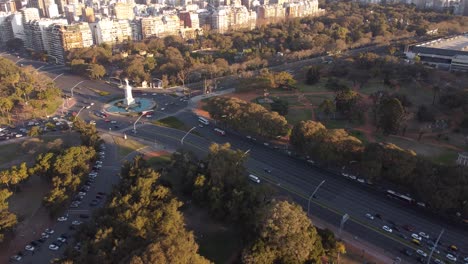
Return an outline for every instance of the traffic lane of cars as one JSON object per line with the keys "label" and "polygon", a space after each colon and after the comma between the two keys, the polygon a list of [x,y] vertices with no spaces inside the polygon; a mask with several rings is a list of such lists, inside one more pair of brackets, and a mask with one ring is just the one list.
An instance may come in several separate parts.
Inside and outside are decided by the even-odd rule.
{"label": "traffic lane of cars", "polygon": [[[372,197],[372,192],[369,193],[367,199],[363,199],[362,195],[362,191],[352,189],[354,199],[351,197],[346,197],[350,190],[348,188],[346,192],[342,191],[349,186],[353,186],[348,183],[340,183],[335,180],[341,180],[338,175],[334,175],[329,181],[336,181],[331,184],[325,184],[322,188],[326,190],[328,188],[337,188],[335,186],[339,186],[338,188],[330,191],[332,198],[339,194],[341,198],[337,204],[338,208],[344,203],[350,203],[348,208],[352,208],[357,211],[357,217],[364,215],[368,211],[385,211],[385,214],[395,216],[395,219],[404,219],[400,222],[411,224],[411,222],[417,222],[420,230],[426,230],[435,232],[439,232],[441,230],[432,230],[433,223],[427,221],[423,218],[418,217],[414,218],[414,213],[406,207],[389,200],[380,193]],[[268,149],[266,153],[262,153],[256,156],[258,148],[251,154],[251,156],[261,161],[263,157],[267,162],[276,161],[272,164],[279,165],[283,168],[288,168],[288,173],[293,173],[300,177],[309,173],[310,173],[310,168],[296,170],[305,164],[294,164],[294,166],[286,164],[280,164],[281,160],[275,160],[268,154],[273,152]],[[460,241],[460,237],[459,234],[452,236],[453,232],[446,232],[445,236],[447,240]],[[214,141],[223,142],[223,137],[215,137]],[[244,149],[247,147],[252,148],[252,145],[244,146],[240,149]],[[371,199],[374,206],[369,206],[369,202]],[[360,207],[355,205],[359,202],[363,204]],[[305,178],[304,181],[311,181],[311,178]],[[205,132],[205,136],[209,136],[210,132]],[[302,161],[293,160],[293,162],[300,163]],[[320,180],[317,179],[314,183],[316,185]],[[230,141],[234,148],[238,147]],[[199,131],[203,134],[203,129]],[[399,207],[396,211],[394,207]],[[323,193],[322,189],[319,193]],[[429,227],[423,225],[425,224],[429,226]],[[388,205],[390,202],[391,206]]]}
{"label": "traffic lane of cars", "polygon": [[[379,233],[373,232],[369,232],[369,230],[361,225],[357,225],[357,227],[348,228],[354,233],[358,235],[358,236],[366,239],[371,238],[371,241],[388,249],[389,242]],[[318,205],[312,204],[311,207],[313,214],[316,215],[330,223],[336,226],[341,218],[341,215],[337,214],[333,211],[327,210],[322,207]],[[166,144],[178,146],[179,142],[177,136],[171,137],[159,137],[159,141],[160,140]],[[192,145],[193,141],[191,139],[189,144],[184,144],[184,148],[185,147],[197,153],[201,157],[206,154],[206,151]],[[142,132],[138,134],[138,137],[141,137],[149,139],[154,137],[153,133],[146,130],[142,130]],[[392,246],[390,249],[393,253],[398,254],[400,247],[398,242],[392,241]],[[255,166],[258,168],[262,168],[264,165],[264,163],[260,162]],[[208,146],[202,142],[201,142],[196,146]],[[297,201],[303,204],[305,200],[304,199],[300,199]],[[363,231],[357,232],[358,229]],[[292,195],[295,196],[294,192]],[[180,137],[184,135],[181,134]],[[292,193],[287,193],[290,195]],[[173,134],[177,134],[176,132]]]}
{"label": "traffic lane of cars", "polygon": [[[329,183],[325,184],[322,188],[329,191],[330,201],[336,197],[341,198],[337,204],[338,208],[344,203],[349,203],[350,208],[357,207],[356,205],[361,203],[361,208],[360,213],[363,213],[367,210],[372,210],[386,211],[387,214],[394,216],[404,222],[406,219],[407,224],[418,223],[420,230],[427,230],[435,234],[441,231],[432,229],[433,224],[438,224],[420,217],[415,218],[414,213],[408,205],[404,205],[398,204],[379,193],[373,195],[372,199],[362,199],[362,193],[360,190],[356,193],[356,189],[367,188],[363,186],[355,186],[350,189],[345,187],[352,186],[350,182],[344,182],[345,186],[338,175],[322,175]],[[281,164],[282,160],[275,160],[272,154],[273,149],[267,149],[258,155],[254,155],[263,149],[261,145],[254,150],[250,155],[258,160],[262,160],[266,162],[270,162],[274,160],[273,164],[281,168],[288,168],[288,173],[294,174],[295,178],[301,178],[305,181],[314,181],[313,184],[317,184],[322,180],[316,177],[318,172],[313,172],[315,178],[307,177],[303,177],[310,174],[310,168],[306,167],[304,171],[304,162],[296,159],[292,160],[296,162],[295,166],[288,166],[288,164]],[[447,231],[444,235],[445,239],[453,241],[454,243],[465,242],[457,233]],[[255,147],[250,144],[237,144],[230,140],[231,145],[235,148],[240,146],[241,149]],[[226,139],[222,137],[214,137],[214,141],[222,144]],[[210,137],[210,131],[204,133],[205,136]],[[366,191],[370,194],[374,192],[371,190]],[[388,206],[389,203],[394,206]],[[356,181],[352,183],[358,184]],[[398,209],[394,210],[396,206]],[[231,136],[231,138],[237,136]]]}

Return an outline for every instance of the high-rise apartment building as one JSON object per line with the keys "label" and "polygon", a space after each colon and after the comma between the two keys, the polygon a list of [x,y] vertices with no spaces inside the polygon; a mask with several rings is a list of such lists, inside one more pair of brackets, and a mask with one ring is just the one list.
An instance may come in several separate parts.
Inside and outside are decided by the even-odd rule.
{"label": "high-rise apartment building", "polygon": [[84,7],[82,11],[83,20],[89,23],[94,23],[95,21],[94,9],[90,7]]}
{"label": "high-rise apartment building", "polygon": [[25,36],[26,34],[25,48],[31,49],[40,52],[47,51],[50,49],[49,40],[47,36],[47,29],[53,24],[61,24],[66,25],[67,21],[64,19],[41,19],[39,20],[33,20],[29,21],[24,24]]}
{"label": "high-rise apartment building", "polygon": [[121,2],[117,3],[113,6],[114,14],[115,17],[120,20],[130,20],[134,19],[135,15],[134,14],[133,7],[131,4],[123,3],[119,3]]}
{"label": "high-rise apartment building", "polygon": [[166,15],[162,16],[146,17],[141,19],[141,30],[143,39],[150,37],[163,37],[171,35],[178,35],[180,28],[180,18],[176,15]]}
{"label": "high-rise apartment building", "polygon": [[17,11],[16,2],[11,0],[3,0],[1,1],[0,2],[0,12],[15,12]]}
{"label": "high-rise apartment building", "polygon": [[14,38],[11,21],[13,15],[9,13],[4,12],[0,12],[0,44],[4,46],[6,42]]}
{"label": "high-rise apartment building", "polygon": [[88,24],[86,23],[79,23],[71,25],[62,25],[54,24],[50,26],[47,30],[47,35],[50,41],[49,44],[49,53],[51,57],[55,58],[58,63],[64,63],[65,59],[66,53],[72,49],[79,48],[90,47],[93,43],[92,34]]}

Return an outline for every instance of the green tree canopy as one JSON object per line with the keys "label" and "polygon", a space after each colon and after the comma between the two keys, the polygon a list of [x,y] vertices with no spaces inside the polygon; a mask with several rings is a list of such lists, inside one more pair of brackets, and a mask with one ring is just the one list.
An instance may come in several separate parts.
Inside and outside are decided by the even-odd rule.
{"label": "green tree canopy", "polygon": [[311,221],[299,205],[290,203],[286,201],[275,201],[270,206],[266,207],[263,215],[259,221],[258,232],[258,237],[254,242],[243,254],[242,259],[244,263],[260,264],[265,263],[315,263],[319,262],[320,258],[324,253],[320,237],[317,232]]}

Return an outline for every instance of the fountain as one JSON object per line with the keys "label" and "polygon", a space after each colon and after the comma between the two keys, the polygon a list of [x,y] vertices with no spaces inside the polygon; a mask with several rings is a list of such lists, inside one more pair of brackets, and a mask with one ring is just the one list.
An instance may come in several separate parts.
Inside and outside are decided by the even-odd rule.
{"label": "fountain", "polygon": [[140,98],[134,98],[132,94],[132,89],[127,78],[124,79],[126,84],[124,88],[125,93],[125,97],[123,100],[121,99],[110,102],[109,104],[105,106],[105,111],[113,113],[122,113],[120,114],[129,113],[136,113],[146,111],[152,109],[156,104],[152,99]]}

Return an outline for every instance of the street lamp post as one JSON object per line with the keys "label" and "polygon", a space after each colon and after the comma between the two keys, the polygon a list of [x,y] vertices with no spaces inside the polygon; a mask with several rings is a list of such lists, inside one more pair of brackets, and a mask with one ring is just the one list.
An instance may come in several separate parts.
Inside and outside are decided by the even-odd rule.
{"label": "street lamp post", "polygon": [[84,105],[78,112],[74,118],[75,121],[76,119],[82,110],[86,108],[85,107]]}
{"label": "street lamp post", "polygon": [[81,81],[74,85],[71,89],[71,96],[73,99],[73,89],[79,85],[80,84],[84,82],[84,81],[85,80]]}
{"label": "street lamp post", "polygon": [[137,119],[134,123],[133,126],[133,131],[135,134],[137,130],[136,129],[136,124],[146,113],[147,112],[143,112]]}
{"label": "street lamp post", "polygon": [[[241,159],[251,151],[251,149],[249,149],[243,153],[241,157]],[[237,168],[238,163],[239,165],[240,160],[238,161],[237,161],[235,165],[236,165]]]}
{"label": "street lamp post", "polygon": [[309,217],[310,208],[310,204],[311,200],[314,196],[318,190],[325,182],[325,180],[323,180],[315,189],[311,195],[308,200],[308,207],[307,214]]}
{"label": "street lamp post", "polygon": [[55,59],[56,63],[56,64],[60,64],[58,62],[58,58],[54,56],[50,55],[46,55],[49,57],[51,57]]}
{"label": "street lamp post", "polygon": [[58,78],[64,74],[65,73],[62,73],[58,75],[53,79],[51,80],[54,81]]}
{"label": "street lamp post", "polygon": [[35,70],[36,74],[41,68],[45,67],[45,65],[39,67]]}
{"label": "street lamp post", "polygon": [[181,142],[181,145],[183,145],[183,140],[184,142],[185,137],[187,137],[190,132],[197,128],[196,126],[195,126],[191,128],[182,138],[180,142]]}
{"label": "street lamp post", "polygon": [[345,223],[349,218],[349,216],[350,215],[347,214],[343,215],[342,220],[341,218],[339,233],[339,237],[341,237],[341,233]]}
{"label": "street lamp post", "polygon": [[436,248],[439,242],[439,241],[445,230],[443,229],[442,229],[436,241],[435,240],[435,244],[434,244],[428,257],[427,264],[429,264],[434,251],[435,251]]}

